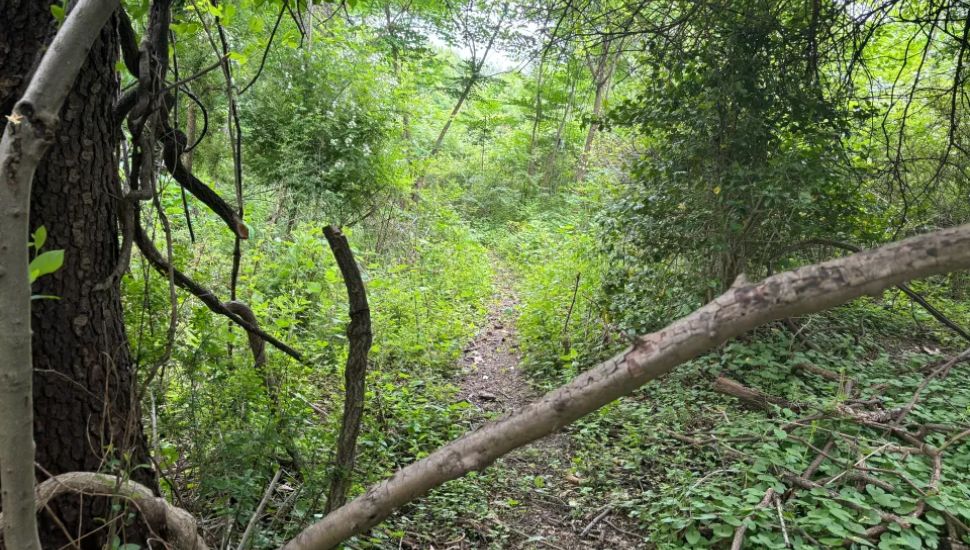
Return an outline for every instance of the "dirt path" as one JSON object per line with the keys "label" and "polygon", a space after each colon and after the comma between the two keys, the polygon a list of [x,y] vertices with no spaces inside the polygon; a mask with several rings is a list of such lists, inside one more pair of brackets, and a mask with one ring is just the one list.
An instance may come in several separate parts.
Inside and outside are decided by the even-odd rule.
{"label": "dirt path", "polygon": [[[570,438],[562,433],[552,435],[514,452],[498,461],[493,467],[502,469],[510,481],[490,488],[492,503],[501,502],[507,505],[495,508],[498,518],[494,527],[509,534],[501,547],[523,549],[635,548],[643,547],[639,537],[621,531],[616,519],[610,521],[608,508],[581,511],[580,517],[575,517],[573,496],[578,494],[582,481],[571,473]],[[485,325],[476,338],[466,349],[461,361],[460,396],[477,407],[483,421],[520,408],[538,396],[520,368],[520,357],[515,329],[518,303],[512,287],[511,275],[499,267],[496,284],[496,296]],[[594,517],[597,521],[587,530]]]}

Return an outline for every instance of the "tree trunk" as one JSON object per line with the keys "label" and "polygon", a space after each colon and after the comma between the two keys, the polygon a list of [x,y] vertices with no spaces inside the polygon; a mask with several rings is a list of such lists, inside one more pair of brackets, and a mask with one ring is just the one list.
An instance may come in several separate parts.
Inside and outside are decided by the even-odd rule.
{"label": "tree trunk", "polygon": [[350,320],[347,330],[349,349],[345,370],[345,396],[344,409],[333,476],[328,496],[326,512],[333,511],[344,504],[351,484],[356,455],[356,444],[362,421],[364,410],[365,387],[368,356],[372,342],[370,312],[364,283],[346,236],[336,226],[326,226],[324,233],[343,276],[348,296]]}
{"label": "tree trunk", "polygon": [[471,75],[466,85],[462,91],[445,124],[442,128],[434,144],[429,157],[434,158],[442,148],[443,142],[455,118],[456,118],[478,79],[477,73]]}
{"label": "tree trunk", "polygon": [[534,115],[529,144],[528,151],[529,162],[527,172],[531,177],[535,172],[535,164],[534,153],[536,145],[538,130],[542,114],[542,89],[543,71],[545,60],[545,53],[543,53],[537,71]]}
{"label": "tree trunk", "polygon": [[558,125],[554,145],[547,157],[546,162],[545,172],[543,176],[543,183],[546,187],[550,187],[554,190],[558,189],[558,185],[552,185],[553,170],[558,160],[559,153],[563,148],[562,139],[574,99],[575,95],[576,79],[572,77],[569,92],[562,116]]}
{"label": "tree trunk", "polygon": [[437,155],[441,148],[445,137],[452,123],[459,113],[464,103],[467,99],[475,85],[482,77],[481,73],[484,68],[487,58],[496,40],[502,29],[502,26],[508,13],[509,4],[503,4],[501,17],[499,19],[480,58],[476,59],[473,55],[470,61],[471,71],[469,79],[459,97],[444,126],[440,132],[430,153],[428,158],[433,158]]}
{"label": "tree trunk", "polygon": [[[132,479],[157,491],[156,480],[150,461],[142,430],[139,406],[133,397],[134,373],[124,326],[119,283],[115,282],[102,292],[93,288],[108,278],[120,258],[116,217],[120,192],[117,151],[121,135],[113,120],[113,109],[119,86],[115,68],[118,46],[114,19],[101,31],[62,108],[54,141],[34,175],[30,209],[31,232],[44,225],[49,233],[44,249],[64,249],[64,265],[54,274],[43,276],[34,284],[33,293],[58,297],[33,301],[31,310],[36,458],[42,477],[73,471],[131,472]],[[39,50],[57,31],[47,2],[12,1],[3,3],[0,13],[6,31],[0,34],[0,50],[9,57],[0,59],[0,92],[5,115],[20,94]],[[74,495],[51,505],[71,533],[93,531],[95,517],[108,517],[108,503],[85,499],[83,508]],[[58,547],[68,541],[49,514],[40,515],[40,530],[44,547]],[[97,535],[81,540],[82,548],[101,548],[109,529],[101,529]]]}
{"label": "tree trunk", "polygon": [[[398,86],[400,86],[401,70],[402,63],[400,50],[395,44],[391,48],[391,52],[393,73]],[[410,150],[411,139],[410,122],[409,112],[406,108],[402,114],[402,137],[408,150]],[[384,10],[387,32],[393,36],[396,34],[394,17],[392,16],[389,4],[385,4]],[[405,6],[398,14],[400,18],[407,10],[409,6]]]}
{"label": "tree trunk", "polygon": [[593,79],[595,87],[595,95],[591,122],[577,169],[577,181],[584,181],[588,170],[589,157],[595,137],[600,127],[599,121],[603,113],[603,105],[608,94],[614,70],[620,53],[611,54],[609,50],[610,45],[608,41],[604,46],[604,51],[593,71]]}

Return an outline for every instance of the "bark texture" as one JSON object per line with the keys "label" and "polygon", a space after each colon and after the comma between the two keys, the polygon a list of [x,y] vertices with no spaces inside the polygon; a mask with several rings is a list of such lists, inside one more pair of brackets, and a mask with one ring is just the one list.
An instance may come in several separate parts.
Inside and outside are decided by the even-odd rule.
{"label": "bark texture", "polygon": [[359,433],[364,410],[365,387],[368,356],[372,342],[370,313],[364,283],[346,236],[335,226],[324,227],[324,234],[329,244],[343,276],[348,295],[350,322],[347,328],[349,351],[345,369],[345,397],[341,431],[339,437],[335,469],[328,496],[326,511],[330,512],[344,504],[351,484],[356,455],[356,443]]}
{"label": "bark texture", "polygon": [[[23,92],[35,65],[41,53],[41,48],[51,37],[54,31],[49,10],[50,2],[34,0],[4,0],[0,5],[0,19],[3,23],[0,27],[0,112],[6,116],[13,111],[14,104]],[[0,117],[0,128],[4,127],[6,119]]]}
{"label": "bark texture", "polygon": [[631,347],[506,418],[488,423],[369,488],[364,494],[309,527],[284,547],[289,550],[332,548],[344,540],[379,523],[399,507],[447,481],[484,468],[508,452],[554,432],[712,348],[755,327],[774,320],[825,310],[863,295],[872,295],[905,281],[970,267],[970,224],[900,241],[880,248],[775,275],[756,284],[746,284],[731,289],[702,308],[659,331],[639,337]]}
{"label": "bark texture", "polygon": [[[123,319],[118,281],[99,292],[95,287],[110,276],[119,259],[116,217],[119,189],[117,149],[120,137],[111,115],[119,87],[115,69],[118,46],[114,21],[92,27],[100,30],[84,62],[85,45],[50,46],[48,56],[69,55],[77,60],[60,60],[52,78],[40,68],[32,83],[44,98],[59,89],[70,90],[59,111],[56,131],[49,133],[54,140],[34,174],[30,199],[30,231],[44,225],[49,233],[45,249],[64,249],[64,264],[56,273],[39,278],[32,292],[59,297],[55,300],[39,300],[31,302],[34,431],[37,463],[48,473],[107,470],[109,461],[120,459],[113,467],[128,470],[150,463],[142,431],[138,404],[133,397],[134,377]],[[34,60],[55,29],[49,2],[20,2],[4,3],[2,10],[12,9],[16,27],[6,27],[8,13],[3,13],[6,32],[0,36],[0,52],[14,63],[0,65],[2,83],[28,81],[22,72],[27,60]],[[82,508],[75,498],[50,505],[64,525],[76,532],[80,522],[81,534],[94,529],[94,517],[107,517],[105,504],[86,499]],[[40,532],[44,547],[56,547],[68,540],[46,513],[41,516]],[[151,467],[132,471],[135,480],[154,489],[156,481]],[[74,66],[78,78],[63,82],[63,64]],[[81,548],[102,546],[98,535],[81,540]],[[100,2],[106,17],[118,2]],[[90,5],[77,6],[78,13],[95,13]],[[6,86],[2,90],[5,109],[11,102]],[[62,33],[75,15],[71,9]],[[80,55],[64,51],[80,48]],[[32,102],[40,115],[39,101]]]}

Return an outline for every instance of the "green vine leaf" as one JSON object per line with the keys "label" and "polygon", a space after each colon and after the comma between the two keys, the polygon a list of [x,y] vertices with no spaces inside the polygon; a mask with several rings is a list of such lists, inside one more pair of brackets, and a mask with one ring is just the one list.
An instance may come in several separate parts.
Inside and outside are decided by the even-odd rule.
{"label": "green vine leaf", "polygon": [[31,261],[29,265],[29,277],[30,283],[35,282],[41,276],[55,272],[63,265],[64,255],[64,250],[52,250],[40,254]]}

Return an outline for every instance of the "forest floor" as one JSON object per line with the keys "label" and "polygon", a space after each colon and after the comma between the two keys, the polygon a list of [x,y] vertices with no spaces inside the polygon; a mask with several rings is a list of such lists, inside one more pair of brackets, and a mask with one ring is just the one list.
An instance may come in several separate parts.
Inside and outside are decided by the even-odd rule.
{"label": "forest floor", "polygon": [[[587,510],[576,509],[579,493],[584,482],[572,473],[569,435],[560,432],[549,436],[503,457],[491,467],[500,471],[501,482],[488,487],[490,507],[496,513],[485,519],[492,525],[479,525],[481,531],[505,533],[501,547],[522,549],[549,548],[562,550],[581,548],[643,548],[643,538],[630,530],[622,518],[612,518],[609,505]],[[483,422],[517,410],[538,397],[539,393],[530,383],[521,366],[515,326],[518,304],[513,285],[513,275],[497,264],[496,291],[485,324],[473,342],[467,346],[460,362],[459,397],[474,405],[478,419]],[[445,547],[458,549],[476,547],[466,542],[453,543]],[[466,523],[475,524],[470,518]]]}

